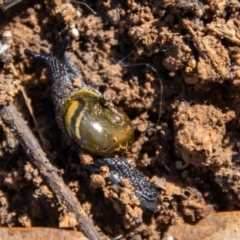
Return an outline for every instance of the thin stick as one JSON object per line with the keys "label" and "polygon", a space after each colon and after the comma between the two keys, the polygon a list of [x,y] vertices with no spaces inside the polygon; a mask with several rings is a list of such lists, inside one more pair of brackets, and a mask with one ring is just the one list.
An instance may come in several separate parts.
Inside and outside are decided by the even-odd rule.
{"label": "thin stick", "polygon": [[95,15],[97,14],[87,3],[76,1],[72,0],[74,1],[70,1],[73,2],[83,5],[87,8]]}
{"label": "thin stick", "polygon": [[35,126],[41,141],[42,145],[43,145],[43,149],[47,149],[46,148],[48,142],[47,139],[43,136],[42,131],[40,131],[38,122],[35,116],[34,111],[32,107],[31,101],[29,97],[28,97],[26,92],[24,88],[22,87],[20,87],[20,91],[22,94],[24,100],[31,116],[33,120]]}
{"label": "thin stick", "polygon": [[13,0],[10,2],[4,3],[0,5],[0,9],[4,12],[5,12],[9,9],[13,7],[19,3],[23,1],[21,0]]}
{"label": "thin stick", "polygon": [[89,239],[96,240],[100,239],[99,235],[83,210],[80,204],[70,190],[65,184],[62,179],[57,173],[57,169],[52,166],[49,162],[36,139],[12,103],[7,106],[0,106],[0,116],[4,122],[16,136],[32,163],[39,171],[44,180],[45,180],[56,197],[61,205],[65,206],[68,211],[74,213],[78,222],[78,227]]}

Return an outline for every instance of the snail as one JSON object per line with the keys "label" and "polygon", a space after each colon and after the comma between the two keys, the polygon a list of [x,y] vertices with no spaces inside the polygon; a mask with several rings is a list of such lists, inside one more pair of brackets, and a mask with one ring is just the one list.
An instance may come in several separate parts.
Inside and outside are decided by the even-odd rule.
{"label": "snail", "polygon": [[[25,54],[41,60],[45,62],[50,70],[52,82],[52,97],[54,102],[57,122],[63,133],[68,136],[78,145],[83,149],[93,154],[105,156],[123,152],[129,147],[133,140],[133,128],[130,120],[126,114],[122,109],[115,107],[108,108],[101,103],[102,96],[100,92],[87,84],[82,79],[81,74],[77,67],[64,55],[68,43],[66,40],[58,53],[54,55],[52,53],[48,54],[39,54],[26,49]],[[76,87],[73,82],[77,80],[81,82]]]}
{"label": "snail", "polygon": [[[55,108],[56,120],[60,129],[67,136],[81,148],[95,155],[102,156],[101,158],[98,157],[92,165],[87,168],[94,172],[99,171],[101,165],[107,165],[110,170],[110,181],[121,186],[121,179],[128,178],[135,190],[135,194],[139,199],[141,207],[145,210],[150,211],[154,211],[157,205],[158,192],[154,185],[149,182],[142,173],[120,158],[116,158],[108,157],[118,153],[122,153],[129,147],[133,140],[134,131],[130,120],[126,114],[122,109],[115,107],[107,107],[102,102],[102,95],[98,90],[86,84],[82,79],[80,71],[71,60],[64,55],[68,44],[68,40],[65,40],[60,50],[55,54],[49,53],[39,54],[26,49],[24,54],[45,62],[49,69],[51,74],[52,86],[52,96]],[[80,84],[73,84],[78,80]]]}

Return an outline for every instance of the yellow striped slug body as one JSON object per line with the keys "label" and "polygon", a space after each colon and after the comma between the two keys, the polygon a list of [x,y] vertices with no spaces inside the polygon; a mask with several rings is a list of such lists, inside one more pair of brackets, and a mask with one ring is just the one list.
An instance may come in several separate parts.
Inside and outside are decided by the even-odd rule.
{"label": "yellow striped slug body", "polygon": [[[121,186],[122,179],[127,178],[134,188],[135,193],[140,202],[140,206],[145,210],[151,212],[155,210],[158,203],[158,191],[155,186],[146,179],[144,175],[121,158],[113,158],[108,156],[123,152],[133,142],[133,128],[130,120],[123,110],[116,107],[108,107],[102,104],[102,97],[100,92],[88,85],[83,81],[79,69],[64,55],[67,45],[66,41],[61,50],[56,54],[40,54],[27,50],[24,52],[28,55],[41,60],[45,62],[49,68],[51,74],[52,84],[52,96],[55,107],[56,116],[56,120],[61,130],[83,149],[95,154],[104,157],[98,157],[93,164],[88,165],[88,169],[94,172],[99,171],[101,166],[107,165],[110,169],[109,178],[111,182]],[[78,88],[74,83],[76,79],[81,80]]]}
{"label": "yellow striped slug body", "polygon": [[[82,78],[79,69],[64,55],[67,45],[66,41],[62,48],[57,54],[53,55],[52,53],[46,54],[40,54],[27,50],[24,52],[28,55],[41,60],[46,63],[50,70],[52,82],[52,95],[55,108],[57,122],[61,130],[83,149],[95,154],[104,156],[111,155],[125,151],[132,142],[133,140],[133,128],[130,120],[122,109],[115,107],[108,107],[102,104],[101,101],[102,96],[97,90],[90,86],[86,85]],[[80,79],[80,87],[76,87],[73,83],[75,79]]]}

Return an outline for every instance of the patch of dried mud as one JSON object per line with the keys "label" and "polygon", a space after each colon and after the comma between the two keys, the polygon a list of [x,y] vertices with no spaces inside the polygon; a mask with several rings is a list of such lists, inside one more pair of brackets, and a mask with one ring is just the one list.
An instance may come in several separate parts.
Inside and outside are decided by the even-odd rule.
{"label": "patch of dried mud", "polygon": [[[169,226],[178,222],[194,223],[213,211],[240,208],[239,197],[240,180],[239,176],[240,120],[239,96],[240,62],[240,23],[239,10],[240,4],[237,0],[225,1],[208,0],[204,1],[193,0],[187,1],[178,0],[144,1],[87,1],[85,5],[81,3],[57,0],[49,1],[24,1],[0,15],[0,104],[5,104],[13,100],[36,135],[51,161],[56,166],[70,188],[77,196],[87,214],[94,222],[97,229],[112,237],[123,235],[123,239],[159,239]],[[134,195],[132,187],[126,179],[122,188],[109,184],[106,177],[108,170],[103,168],[101,173],[92,175],[76,162],[68,164],[68,143],[56,125],[50,91],[49,75],[42,64],[25,57],[24,49],[28,48],[34,51],[54,51],[58,49],[61,41],[66,35],[71,37],[68,56],[81,67],[82,75],[86,82],[99,89],[108,103],[122,107],[129,115],[135,128],[135,141],[125,156],[127,160],[145,174],[160,190],[159,203],[155,213],[148,215],[142,213],[138,200]],[[73,226],[74,218],[66,215],[48,188],[42,181],[37,171],[32,168],[11,132],[2,126],[0,140],[0,226],[47,226],[56,227],[62,224]],[[10,31],[12,36],[4,38],[5,31]],[[160,85],[160,80],[163,85],[163,97]],[[162,111],[158,122],[161,107]]]}

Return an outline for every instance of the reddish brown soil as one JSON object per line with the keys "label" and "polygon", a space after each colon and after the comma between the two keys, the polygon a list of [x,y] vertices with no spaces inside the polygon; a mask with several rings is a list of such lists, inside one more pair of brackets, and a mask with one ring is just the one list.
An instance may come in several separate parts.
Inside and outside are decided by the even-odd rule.
{"label": "reddish brown soil", "polygon": [[[240,125],[239,89],[240,79],[240,4],[237,0],[223,1],[208,0],[202,1],[195,0],[103,1],[86,1],[87,6],[82,3],[58,0],[40,1],[24,1],[0,15],[0,105],[13,101],[35,134],[51,162],[59,169],[59,173],[77,197],[98,230],[111,237],[123,236],[121,239],[160,239],[169,226],[179,221],[194,224],[211,212],[226,210],[237,210],[240,206],[240,175],[239,171]],[[68,154],[69,144],[56,125],[50,89],[49,74],[44,65],[25,56],[23,51],[27,48],[37,52],[44,51],[55,51],[61,46],[61,40],[67,35],[72,38],[67,55],[80,67],[85,81],[100,90],[109,104],[114,104],[124,109],[130,117],[135,128],[135,140],[128,152],[123,156],[134,166],[144,173],[160,190],[159,204],[155,212],[149,215],[143,214],[138,201],[132,194],[132,187],[126,179],[122,190],[110,185],[104,181],[109,171],[106,167],[101,169],[101,173],[90,176],[89,172],[78,164],[77,160],[68,163]],[[0,139],[0,226],[22,226],[67,227],[74,227],[74,221],[57,202],[54,196],[42,180],[37,170],[33,168],[21,147],[10,130],[2,125]],[[84,156],[84,161],[93,161],[89,156]],[[3,51],[3,44],[8,48]],[[0,4],[8,2],[0,0]]]}

